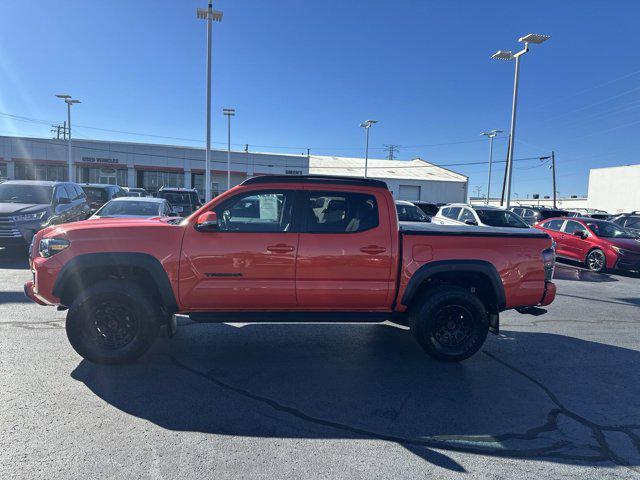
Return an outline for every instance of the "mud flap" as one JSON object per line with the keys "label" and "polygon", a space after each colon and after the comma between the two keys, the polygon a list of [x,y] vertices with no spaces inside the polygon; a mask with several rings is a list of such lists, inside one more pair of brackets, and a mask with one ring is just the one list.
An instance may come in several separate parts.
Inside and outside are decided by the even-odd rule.
{"label": "mud flap", "polygon": [[489,331],[494,334],[498,335],[499,333],[499,313],[492,313],[490,314],[489,315]]}

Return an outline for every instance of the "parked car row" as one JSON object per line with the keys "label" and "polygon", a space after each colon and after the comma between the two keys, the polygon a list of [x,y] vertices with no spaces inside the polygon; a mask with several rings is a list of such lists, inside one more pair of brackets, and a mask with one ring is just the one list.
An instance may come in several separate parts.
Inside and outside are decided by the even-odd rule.
{"label": "parked car row", "polygon": [[[49,226],[85,220],[89,218],[120,217],[159,217],[190,214],[196,207],[189,204],[186,208],[180,203],[175,208],[167,198],[177,194],[179,202],[184,189],[160,189],[158,198],[150,197],[145,189],[137,188],[126,189],[116,185],[104,184],[79,184],[71,182],[13,180],[0,183],[0,247],[22,247],[28,245],[36,232]],[[187,196],[192,196],[196,191],[187,190]]]}

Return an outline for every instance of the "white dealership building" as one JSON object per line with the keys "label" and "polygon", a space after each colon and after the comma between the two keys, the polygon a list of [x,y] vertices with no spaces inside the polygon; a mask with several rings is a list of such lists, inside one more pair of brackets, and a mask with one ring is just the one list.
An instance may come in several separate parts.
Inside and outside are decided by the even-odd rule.
{"label": "white dealership building", "polygon": [[[201,148],[128,142],[73,139],[72,155],[76,180],[80,183],[105,183],[144,188],[151,192],[157,191],[161,186],[195,188],[203,195],[205,150]],[[419,159],[408,161],[369,159],[367,176],[385,181],[396,199],[419,200],[430,202],[465,202],[467,197],[467,177]],[[364,176],[364,159],[313,155],[295,155],[246,151],[231,151],[231,187],[256,175],[303,175],[310,174],[356,176]],[[67,176],[67,143],[63,140],[40,138],[0,136],[0,178],[17,179],[65,180]],[[217,194],[227,189],[227,150],[211,150],[212,192]]]}

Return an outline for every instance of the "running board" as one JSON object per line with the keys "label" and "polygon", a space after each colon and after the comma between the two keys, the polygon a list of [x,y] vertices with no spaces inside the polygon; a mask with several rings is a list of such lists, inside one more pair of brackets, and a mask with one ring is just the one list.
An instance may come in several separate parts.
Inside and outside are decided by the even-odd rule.
{"label": "running board", "polygon": [[188,314],[190,319],[195,322],[208,323],[232,323],[236,322],[245,323],[259,323],[263,322],[274,323],[318,322],[327,323],[355,323],[359,322],[370,323],[377,323],[394,318],[398,315],[391,312],[297,312],[293,311],[283,312],[235,312],[194,312]]}

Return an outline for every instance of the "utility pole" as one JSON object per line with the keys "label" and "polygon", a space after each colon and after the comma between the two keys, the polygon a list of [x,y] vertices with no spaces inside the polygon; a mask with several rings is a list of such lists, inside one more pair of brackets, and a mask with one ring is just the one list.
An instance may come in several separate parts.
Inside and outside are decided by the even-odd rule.
{"label": "utility pole", "polygon": [[556,204],[557,200],[556,185],[556,180],[555,157],[555,153],[556,152],[552,151],[550,156],[540,157],[540,160],[546,160],[551,159],[552,181],[552,192],[553,204],[553,208],[557,208]]}
{"label": "utility pole", "polygon": [[395,155],[399,150],[400,145],[394,144],[384,144],[383,146],[385,150],[386,152],[387,150],[387,156],[388,160],[393,160],[395,159]]}
{"label": "utility pole", "polygon": [[475,187],[476,193],[476,197],[479,198],[480,198],[482,187],[478,185],[478,186]]}
{"label": "utility pole", "polygon": [[69,95],[65,94],[56,94],[56,98],[57,97],[63,100],[67,105],[67,109],[68,117],[67,115],[68,136],[67,140],[68,144],[68,156],[67,160],[68,166],[68,181],[73,182],[74,180],[74,170],[72,160],[72,152],[71,129],[71,105],[74,104],[81,103],[80,100],[74,99]]}

